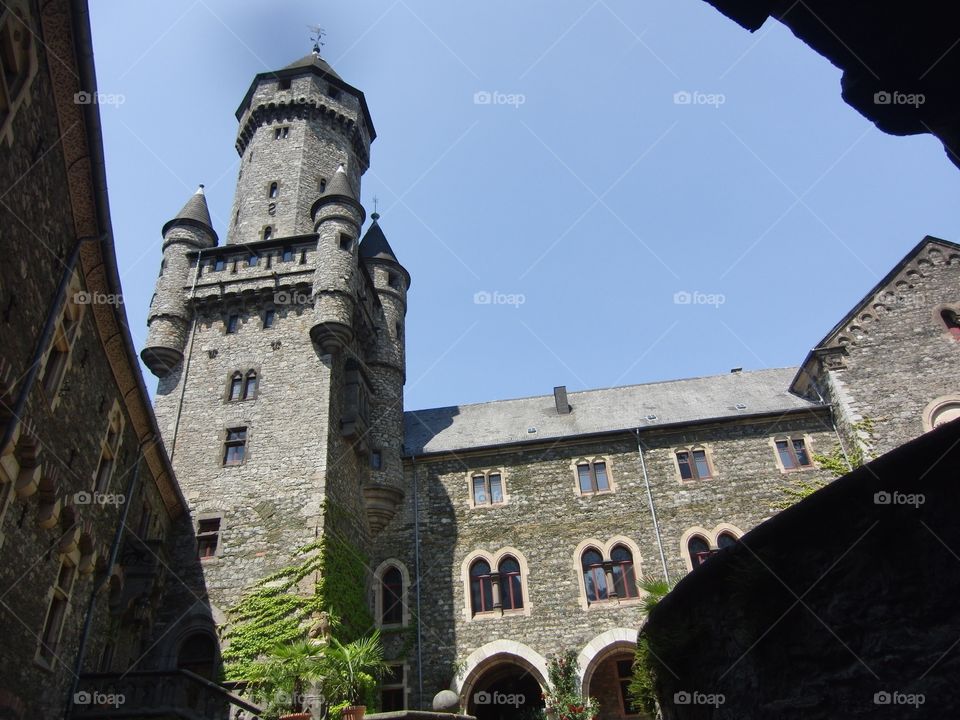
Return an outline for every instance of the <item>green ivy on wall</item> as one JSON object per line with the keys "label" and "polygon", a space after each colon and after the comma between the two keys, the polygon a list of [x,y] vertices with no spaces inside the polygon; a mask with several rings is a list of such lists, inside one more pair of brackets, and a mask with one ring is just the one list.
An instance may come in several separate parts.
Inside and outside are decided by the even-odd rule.
{"label": "green ivy on wall", "polygon": [[335,535],[322,538],[298,549],[294,554],[295,562],[259,580],[229,612],[230,624],[223,637],[228,644],[223,654],[227,680],[242,680],[248,677],[251,663],[277,645],[289,643],[305,637],[311,625],[322,611],[331,619],[332,633],[341,642],[348,643],[364,635],[371,628],[372,620],[366,601],[367,559],[354,545]]}

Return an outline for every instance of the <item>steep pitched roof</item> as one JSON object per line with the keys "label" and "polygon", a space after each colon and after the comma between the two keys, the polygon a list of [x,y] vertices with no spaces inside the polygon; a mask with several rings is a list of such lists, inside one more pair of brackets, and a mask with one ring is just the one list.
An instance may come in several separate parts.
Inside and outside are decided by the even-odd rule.
{"label": "steep pitched roof", "polygon": [[209,232],[217,243],[217,234],[213,228],[204,192],[204,186],[201,184],[195,193],[191,196],[177,215],[163,226],[161,234],[166,234],[168,229],[179,223],[188,224],[201,227]]}
{"label": "steep pitched roof", "polygon": [[344,166],[340,164],[320,197],[343,196],[356,200],[356,196],[345,171]]}
{"label": "steep pitched roof", "polygon": [[386,260],[399,263],[381,228],[378,223],[379,214],[374,212],[371,216],[373,223],[362,238],[359,248],[359,254],[362,259],[373,259]]}
{"label": "steep pitched roof", "polygon": [[520,443],[539,442],[567,437],[743,417],[817,409],[818,405],[788,392],[788,385],[797,368],[781,368],[570,393],[568,398],[572,413],[557,414],[553,395],[405,412],[405,451],[409,456]]}

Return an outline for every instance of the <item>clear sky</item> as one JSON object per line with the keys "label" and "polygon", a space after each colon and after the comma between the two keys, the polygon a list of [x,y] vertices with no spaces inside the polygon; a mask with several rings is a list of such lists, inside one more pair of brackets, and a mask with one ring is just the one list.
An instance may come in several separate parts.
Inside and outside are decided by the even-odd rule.
{"label": "clear sky", "polygon": [[795,364],[910,249],[927,234],[958,241],[960,175],[932,136],[901,138],[885,135],[840,99],[840,72],[773,21],[752,36],[701,0],[500,1],[464,3],[447,0],[238,2],[234,0],[169,0],[159,3],[90,0],[99,89],[123,101],[101,107],[114,231],[127,307],[136,346],[144,346],[146,310],[159,266],[162,226],[204,182],[217,231],[224,239],[238,169],[235,110],[255,74],[284,66],[310,51],[308,24],[319,24],[327,30],[323,55],[344,79],[364,92],[378,133],[361,193],[369,212],[377,195],[383,229],[413,279],[407,321],[407,409],[550,393],[555,384],[578,390]]}

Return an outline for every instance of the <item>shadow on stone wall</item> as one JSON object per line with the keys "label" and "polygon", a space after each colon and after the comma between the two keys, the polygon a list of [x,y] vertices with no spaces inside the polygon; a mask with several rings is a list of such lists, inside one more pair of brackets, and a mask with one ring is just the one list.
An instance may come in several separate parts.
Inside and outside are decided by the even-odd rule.
{"label": "shadow on stone wall", "polygon": [[960,633],[960,491],[960,424],[959,420],[935,430],[849,474],[751,531],[735,546],[714,557],[681,581],[653,612],[648,628],[651,647],[666,667],[659,674],[659,690],[665,718],[832,718],[957,717],[960,713],[960,695],[955,680],[960,672],[960,651],[955,647]]}

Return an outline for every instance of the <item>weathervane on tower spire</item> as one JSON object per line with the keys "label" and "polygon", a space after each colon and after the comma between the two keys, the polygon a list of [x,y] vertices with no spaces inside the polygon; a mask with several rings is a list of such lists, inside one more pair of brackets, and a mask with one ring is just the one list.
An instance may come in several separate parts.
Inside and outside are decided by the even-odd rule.
{"label": "weathervane on tower spire", "polygon": [[315,54],[319,55],[321,51],[321,47],[325,45],[323,38],[326,34],[326,31],[319,25],[309,25],[308,27],[311,32],[312,50]]}

